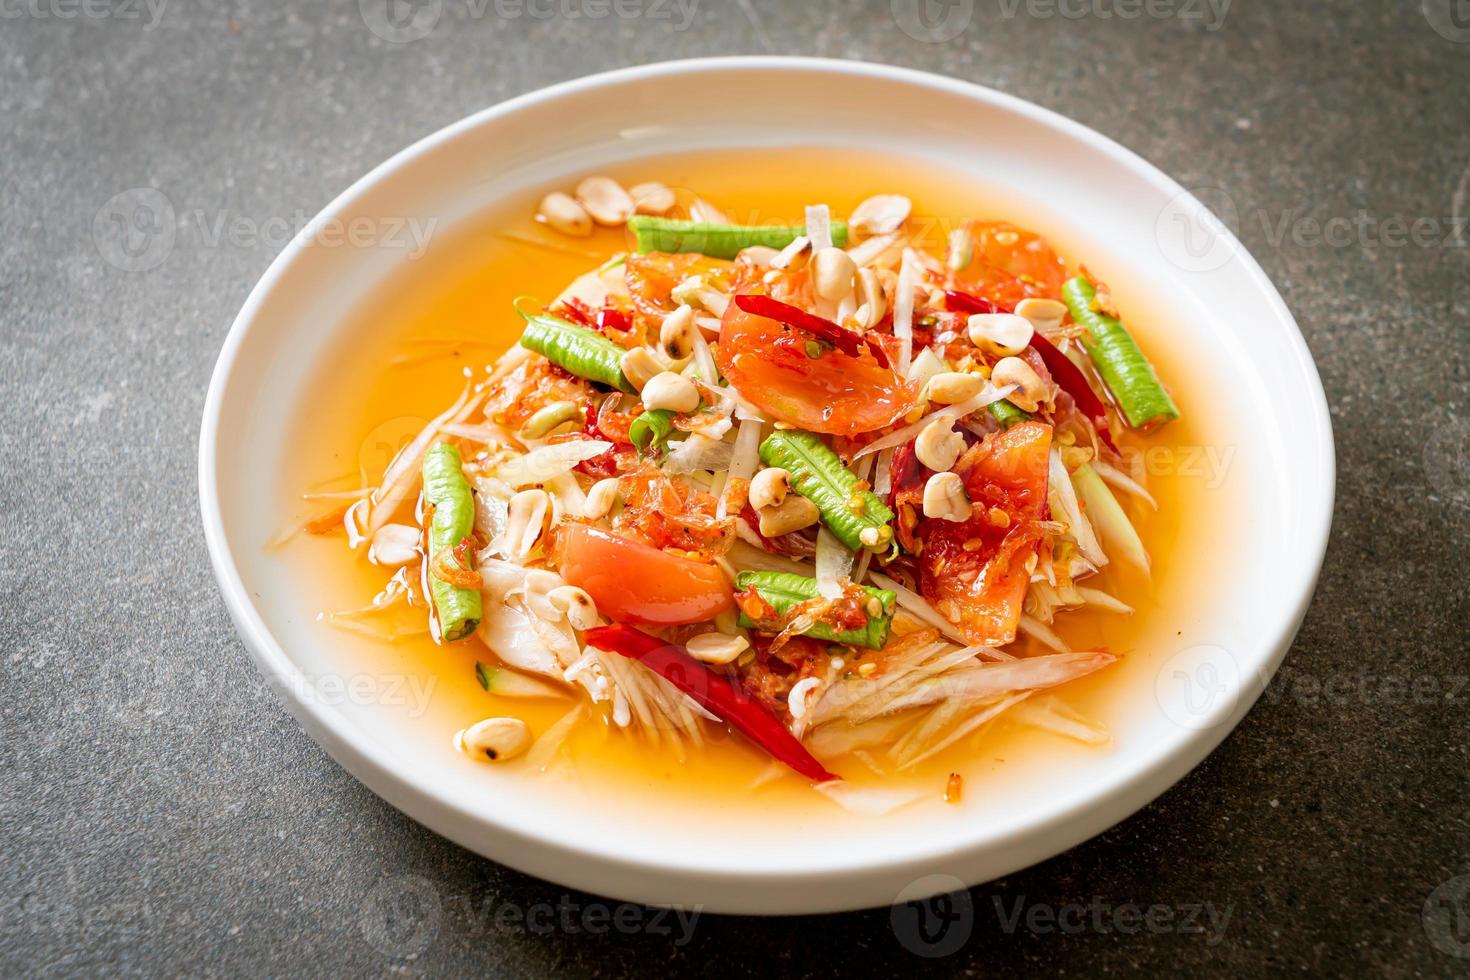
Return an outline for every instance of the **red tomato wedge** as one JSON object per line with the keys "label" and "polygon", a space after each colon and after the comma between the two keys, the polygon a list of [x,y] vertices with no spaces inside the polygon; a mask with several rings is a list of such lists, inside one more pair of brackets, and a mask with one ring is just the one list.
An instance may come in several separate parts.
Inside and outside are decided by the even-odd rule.
{"label": "red tomato wedge", "polygon": [[637,541],[585,525],[572,523],[561,527],[558,538],[558,567],[565,581],[587,591],[601,614],[611,619],[647,625],[675,625],[703,621],[734,607],[730,582],[716,566],[673,555]]}
{"label": "red tomato wedge", "polygon": [[[999,645],[1013,641],[1031,574],[1025,564],[1037,551],[1042,535],[1038,524],[1047,514],[1047,479],[1052,430],[1048,424],[1033,421],[1021,423],[970,448],[954,468],[964,479],[975,510],[965,523],[926,518],[916,530],[924,548],[919,559],[922,593],[974,643]],[[1000,522],[992,514],[1005,514]]]}
{"label": "red tomato wedge", "polygon": [[890,358],[875,334],[863,335],[843,328],[829,320],[763,294],[739,294],[732,301],[745,312],[770,318],[810,334],[811,338],[831,345],[850,357],[860,357],[865,346],[883,368],[890,367]]}
{"label": "red tomato wedge", "polygon": [[988,299],[1006,309],[1012,309],[1022,300],[1029,297],[1059,298],[1061,286],[1067,277],[1065,265],[1048,243],[1038,235],[1005,222],[972,222],[965,226],[973,242],[971,263],[954,274],[954,283],[961,291]]}
{"label": "red tomato wedge", "polygon": [[778,419],[812,432],[851,435],[872,431],[892,423],[911,406],[915,393],[892,371],[866,350],[854,357],[835,349],[823,349],[818,357],[810,357],[807,347],[813,338],[799,330],[766,317],[744,312],[732,301],[724,313],[717,356],[719,370],[744,397]]}

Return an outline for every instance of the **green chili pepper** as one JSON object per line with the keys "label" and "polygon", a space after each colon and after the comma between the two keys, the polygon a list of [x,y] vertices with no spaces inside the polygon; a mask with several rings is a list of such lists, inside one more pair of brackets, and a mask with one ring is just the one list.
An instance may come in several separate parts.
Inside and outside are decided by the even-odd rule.
{"label": "green chili pepper", "polygon": [[[784,618],[796,604],[818,597],[819,589],[815,579],[789,573],[764,571],[746,571],[737,576],[737,589],[753,589]],[[839,631],[829,624],[819,622],[801,633],[821,640],[881,650],[888,637],[896,593],[863,585],[864,593],[883,604],[883,613],[878,616],[870,616],[864,629]],[[747,629],[757,624],[742,613],[738,624]]]}
{"label": "green chili pepper", "polygon": [[541,354],[560,367],[580,377],[633,394],[635,389],[622,373],[621,360],[626,350],[601,334],[546,313],[530,314],[518,310],[528,323],[519,341],[522,346]]}
{"label": "green chili pepper", "polygon": [[1095,286],[1080,275],[1069,280],[1062,286],[1062,297],[1074,320],[1087,329],[1089,336],[1084,338],[1083,346],[1130,424],[1137,429],[1179,418],[1180,412],[1150,364],[1122,323],[1117,319],[1094,308]]}
{"label": "green chili pepper", "polygon": [[[447,561],[468,568],[453,555],[453,550],[472,534],[474,521],[474,504],[470,487],[463,474],[461,456],[455,447],[441,442],[434,445],[427,451],[422,466],[424,500],[433,507],[428,539],[430,557],[449,550]],[[433,574],[432,565],[428,580],[430,596],[440,625],[440,636],[446,641],[457,640],[474,632],[482,616],[482,599],[480,590],[461,588],[444,581]]]}
{"label": "green chili pepper", "polygon": [[[755,246],[783,248],[805,232],[804,226],[745,226],[675,220],[649,216],[635,216],[627,221],[627,227],[634,232],[638,252],[697,253],[716,258],[732,259],[744,248]],[[848,225],[842,221],[831,221],[831,236],[834,246],[843,247],[848,239]]]}
{"label": "green chili pepper", "polygon": [[1030,414],[1019,408],[1007,400],[1003,399],[992,403],[988,407],[990,413],[1005,429],[1014,425],[1032,418]]}
{"label": "green chili pepper", "polygon": [[841,458],[816,435],[798,430],[776,430],[759,447],[760,458],[767,466],[784,468],[790,473],[792,489],[816,505],[824,523],[843,544],[855,552],[865,547],[875,551],[885,549],[893,539],[893,531],[889,524],[895,516],[882,500],[869,491],[857,489],[858,478],[842,464]]}
{"label": "green chili pepper", "polygon": [[650,409],[637,416],[629,427],[629,441],[641,452],[660,447],[674,430],[672,422],[675,412],[663,409]]}

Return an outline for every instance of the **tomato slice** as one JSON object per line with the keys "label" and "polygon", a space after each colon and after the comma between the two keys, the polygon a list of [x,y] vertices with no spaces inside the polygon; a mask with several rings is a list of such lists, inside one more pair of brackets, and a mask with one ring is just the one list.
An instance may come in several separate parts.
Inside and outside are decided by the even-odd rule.
{"label": "tomato slice", "polygon": [[1005,222],[971,222],[964,227],[971,237],[972,259],[969,265],[954,274],[954,283],[961,291],[988,299],[1010,310],[1022,300],[1029,297],[1058,298],[1067,274],[1065,265],[1046,240],[1034,233]]}
{"label": "tomato slice", "polygon": [[813,339],[800,331],[769,318],[744,312],[733,302],[727,306],[723,319],[716,361],[722,373],[742,395],[775,418],[811,432],[850,435],[871,431],[892,423],[909,408],[916,394],[889,368],[881,365],[868,350],[854,358],[829,347],[813,359],[806,346]]}
{"label": "tomato slice", "polygon": [[[926,518],[916,529],[923,546],[919,560],[922,592],[945,617],[956,623],[971,643],[999,645],[1013,641],[1030,578],[1026,563],[1036,552],[1043,535],[1038,524],[1047,514],[1047,480],[1052,428],[1042,422],[1023,422],[972,447],[954,468],[964,479],[975,510],[965,523]],[[1004,513],[1004,519],[997,521],[992,514]]]}
{"label": "tomato slice", "polygon": [[613,620],[648,625],[674,625],[705,621],[734,606],[732,590],[724,574],[716,566],[673,555],[637,541],[585,525],[572,523],[561,527],[558,538],[558,559],[560,575],[569,583],[585,590],[592,598],[601,614]]}

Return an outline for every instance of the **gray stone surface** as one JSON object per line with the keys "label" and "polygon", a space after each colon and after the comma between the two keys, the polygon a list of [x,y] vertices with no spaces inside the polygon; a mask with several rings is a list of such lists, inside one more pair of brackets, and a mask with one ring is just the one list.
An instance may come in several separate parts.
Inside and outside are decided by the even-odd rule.
{"label": "gray stone surface", "polygon": [[[1465,556],[1470,540],[1470,248],[1451,226],[1470,192],[1470,31],[1457,31],[1446,2],[1285,3],[1237,0],[1222,19],[1194,0],[1153,4],[1131,20],[1127,0],[1071,2],[1074,20],[1042,0],[935,1],[931,14],[970,18],[956,37],[935,43],[905,34],[915,4],[699,0],[685,29],[678,8],[623,0],[641,19],[535,16],[548,10],[597,11],[597,0],[525,5],[426,0],[443,14],[427,38],[392,46],[369,31],[357,2],[154,1],[154,12],[129,0],[30,0],[0,4],[0,641],[5,659],[0,714],[0,972],[550,974],[840,975],[922,969],[953,973],[1379,973],[1403,977],[1464,974],[1470,943],[1464,888],[1438,886],[1470,871]],[[207,568],[194,491],[197,429],[206,381],[229,322],[276,247],[212,238],[194,215],[256,221],[313,213],[352,180],[408,142],[491,102],[587,72],[673,57],[760,52],[824,55],[918,66],[995,86],[1090,123],[1191,185],[1228,193],[1242,236],[1299,317],[1331,398],[1340,462],[1335,530],[1318,594],[1283,677],[1216,754],[1158,802],[1104,835],[1046,863],[971,892],[973,934],[954,954],[917,959],[913,924],[886,911],[807,919],[700,918],[688,942],[638,909],[623,914],[649,928],[596,935],[576,924],[592,898],[500,868],[435,837],[372,796],[309,741],[260,682],[230,627]],[[156,268],[125,272],[107,207],[116,194],[156,187],[178,211],[177,241]],[[1359,217],[1433,222],[1417,243],[1395,244],[1389,224],[1361,225],[1330,244],[1313,239],[1312,224]],[[1150,929],[1128,916],[1157,905]]]}

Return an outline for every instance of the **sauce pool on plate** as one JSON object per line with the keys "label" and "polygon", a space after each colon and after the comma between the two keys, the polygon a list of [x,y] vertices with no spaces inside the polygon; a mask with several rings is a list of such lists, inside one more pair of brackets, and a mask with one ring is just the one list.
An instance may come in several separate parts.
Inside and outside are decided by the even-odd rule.
{"label": "sauce pool on plate", "polygon": [[[1150,557],[1149,574],[1116,559],[1080,584],[1114,597],[1133,613],[1091,606],[1068,609],[1051,627],[1071,651],[1108,651],[1115,664],[1046,693],[1045,707],[1075,722],[1080,741],[1038,728],[1019,712],[1004,713],[913,766],[879,775],[866,749],[821,759],[853,786],[909,787],[928,798],[956,803],[1001,789],[1007,768],[1093,752],[1104,765],[1108,740],[1126,728],[1129,701],[1147,697],[1169,622],[1199,597],[1208,575],[1191,569],[1191,557],[1221,530],[1208,519],[1217,486],[1178,462],[1206,442],[1194,371],[1166,341],[1167,324],[1144,296],[1120,288],[1122,270],[1077,248],[1067,229],[1013,202],[993,199],[970,179],[896,157],[848,157],[813,149],[704,153],[634,162],[605,171],[625,187],[658,180],[687,202],[695,194],[736,225],[803,225],[807,206],[820,201],[839,219],[876,194],[900,192],[914,204],[905,226],[916,247],[944,257],[952,233],[972,220],[1005,221],[1042,231],[1064,259],[1114,283],[1111,299],[1182,409],[1182,417],[1145,433],[1120,428],[1119,447],[1158,508],[1125,491],[1113,493]],[[375,487],[403,447],[518,340],[525,325],[516,303],[528,294],[548,302],[579,276],[636,244],[627,229],[599,227],[586,236],[566,235],[535,219],[537,203],[557,186],[539,190],[447,233],[382,286],[341,333],[347,339],[302,411],[307,423],[281,471],[282,526],[316,515],[320,531],[360,488]],[[437,643],[423,604],[355,615],[383,588],[392,571],[366,561],[367,544],[348,554],[340,534],[300,533],[276,548],[285,574],[298,577],[319,617],[323,654],[341,672],[400,678],[417,696],[372,706],[446,753],[456,753],[456,735],[491,715],[521,719],[536,736],[563,725],[567,739],[537,765],[589,785],[637,786],[678,797],[752,796],[814,806],[810,783],[722,724],[704,723],[700,744],[654,726],[635,733],[618,728],[608,703],[590,704],[579,688],[557,698],[509,697],[486,691],[481,677],[497,668],[497,657],[476,640]],[[1024,634],[1004,649],[1023,658],[1052,653],[1040,640]]]}

